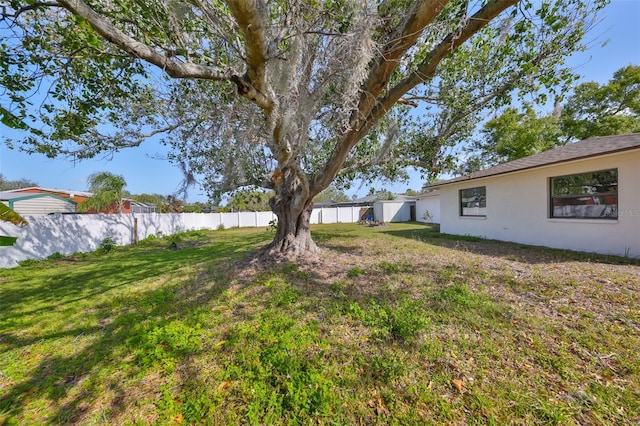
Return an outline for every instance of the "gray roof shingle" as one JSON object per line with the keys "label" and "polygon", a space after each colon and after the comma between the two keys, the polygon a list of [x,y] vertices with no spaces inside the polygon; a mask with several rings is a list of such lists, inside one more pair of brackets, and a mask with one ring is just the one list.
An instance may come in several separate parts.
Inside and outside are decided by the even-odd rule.
{"label": "gray roof shingle", "polygon": [[502,164],[480,171],[474,172],[469,175],[438,182],[428,186],[430,188],[435,188],[454,183],[521,171],[549,165],[561,163],[629,150],[640,149],[640,133],[590,138],[537,154]]}

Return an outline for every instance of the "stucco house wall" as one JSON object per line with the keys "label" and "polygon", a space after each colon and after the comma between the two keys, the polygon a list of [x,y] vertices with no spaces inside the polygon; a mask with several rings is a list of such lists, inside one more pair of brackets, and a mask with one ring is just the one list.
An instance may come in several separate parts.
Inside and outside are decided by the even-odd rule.
{"label": "stucco house wall", "polygon": [[440,193],[436,191],[433,191],[437,193],[428,193],[423,196],[419,196],[416,202],[416,220],[425,223],[440,223]]}
{"label": "stucco house wall", "polygon": [[[582,251],[634,257],[640,257],[640,150],[637,149],[526,170],[453,183],[440,187],[441,207],[440,229],[443,233],[478,236],[492,239]],[[604,170],[614,168],[618,169],[618,219],[573,219],[550,218],[550,177]],[[464,217],[460,215],[460,190],[486,185],[486,217]]]}

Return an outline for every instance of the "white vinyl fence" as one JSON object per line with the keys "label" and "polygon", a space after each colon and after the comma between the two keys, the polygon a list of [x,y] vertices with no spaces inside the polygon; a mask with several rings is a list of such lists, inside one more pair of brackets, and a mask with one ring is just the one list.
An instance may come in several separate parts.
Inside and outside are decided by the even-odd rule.
{"label": "white vinyl fence", "polygon": [[[0,247],[0,268],[16,267],[19,261],[30,259],[43,259],[55,253],[66,255],[78,252],[93,252],[105,238],[112,238],[117,245],[128,245],[151,236],[165,236],[189,230],[230,228],[237,227],[267,227],[277,219],[273,212],[237,212],[235,213],[192,213],[170,214],[151,213],[143,214],[97,214],[26,216],[29,226],[19,227],[12,224],[0,221],[0,235],[5,235],[18,237],[16,244],[11,247]],[[328,223],[354,223],[360,220],[361,207],[341,207],[339,208],[319,208],[312,211],[311,224]]]}

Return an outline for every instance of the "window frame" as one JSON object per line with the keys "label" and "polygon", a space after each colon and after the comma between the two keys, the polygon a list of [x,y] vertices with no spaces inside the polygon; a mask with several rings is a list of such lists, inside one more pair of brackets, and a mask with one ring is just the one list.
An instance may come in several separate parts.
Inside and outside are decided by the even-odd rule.
{"label": "window frame", "polygon": [[[485,218],[487,217],[486,210],[487,205],[486,201],[487,193],[486,189],[486,185],[482,185],[484,186],[479,186],[467,188],[460,189],[458,193],[459,193],[459,217],[468,217]],[[484,199],[479,201],[473,201],[479,204],[476,208],[485,208],[485,214],[465,214],[464,209],[469,207],[464,205],[463,198],[463,191],[469,191],[478,190],[483,188],[484,195]],[[478,196],[474,194],[473,196]]]}
{"label": "window frame", "polygon": [[[618,220],[619,214],[619,171],[617,167],[555,176],[549,177],[548,182],[548,219],[571,220],[598,220],[613,221]],[[600,186],[610,185],[611,187],[615,187],[615,191],[607,190],[609,191],[592,192],[586,191],[580,194],[558,195],[554,194],[554,183],[556,179],[569,178],[577,177],[583,175],[594,175],[598,173],[607,173],[610,172],[615,172],[615,183],[605,184],[598,182]],[[570,206],[571,205],[581,206],[600,205],[605,206],[601,213],[596,216],[580,215],[576,214],[572,215],[556,215],[555,210],[556,207]],[[591,198],[594,202],[595,200],[615,196],[615,204],[611,203],[571,203],[558,206],[555,200],[565,199],[566,200],[583,198],[584,199]],[[599,185],[594,184],[590,185],[582,185],[583,188],[588,186],[595,187]]]}

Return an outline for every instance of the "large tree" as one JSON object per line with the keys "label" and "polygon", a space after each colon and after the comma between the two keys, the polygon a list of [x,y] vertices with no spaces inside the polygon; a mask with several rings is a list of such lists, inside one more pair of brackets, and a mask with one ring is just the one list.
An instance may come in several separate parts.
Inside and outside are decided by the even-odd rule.
{"label": "large tree", "polygon": [[480,138],[474,140],[465,150],[469,155],[465,156],[465,161],[457,170],[459,174],[464,174],[505,162],[511,161],[538,153],[567,143],[561,135],[559,112],[539,117],[535,110],[530,104],[525,104],[521,111],[514,107],[508,107],[501,114],[486,122],[480,134]]}
{"label": "large tree", "polygon": [[586,82],[578,84],[569,95],[565,103],[556,102],[553,113],[539,116],[530,104],[524,104],[521,109],[509,106],[499,115],[485,123],[480,138],[475,140],[465,149],[467,153],[464,164],[458,167],[458,172],[463,174],[497,164],[521,158],[576,141],[592,137],[640,132],[640,65],[628,65],[616,71],[608,83]]}
{"label": "large tree", "polygon": [[601,85],[596,82],[589,82],[578,85],[568,99],[562,110],[561,121],[561,127],[566,140],[578,140],[596,136],[604,136],[636,132],[640,132],[640,65],[629,65],[616,71],[610,80],[606,83]]}
{"label": "large tree", "polygon": [[482,110],[502,103],[515,88],[522,94],[570,80],[571,74],[563,65],[563,57],[576,50],[595,13],[606,0],[392,0],[373,2],[354,0],[326,0],[302,2],[275,0],[228,0],[211,2],[199,0],[46,0],[1,1],[3,42],[0,46],[0,76],[8,102],[2,104],[2,123],[25,131],[22,139],[10,142],[30,152],[85,158],[139,144],[147,138],[160,135],[171,150],[168,158],[183,167],[188,182],[198,178],[214,196],[248,185],[274,190],[270,205],[279,220],[279,228],[266,253],[296,255],[317,250],[308,229],[313,198],[337,179],[402,176],[403,168],[410,165],[431,174],[436,171],[451,145],[470,136]]}

